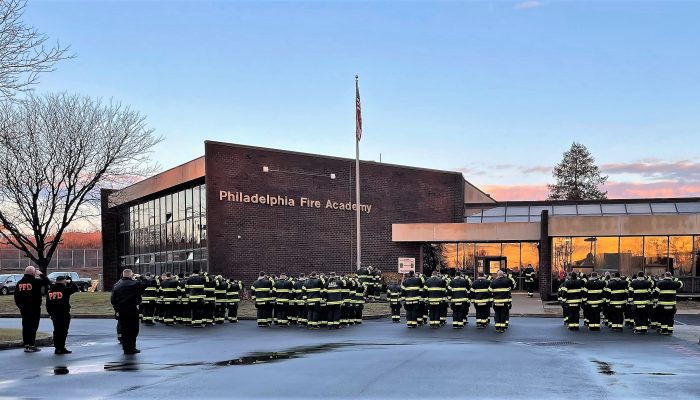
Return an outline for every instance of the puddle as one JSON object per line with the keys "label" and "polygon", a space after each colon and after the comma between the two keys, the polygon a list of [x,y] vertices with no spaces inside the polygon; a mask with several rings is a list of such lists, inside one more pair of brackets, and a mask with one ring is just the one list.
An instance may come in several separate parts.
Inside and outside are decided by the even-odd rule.
{"label": "puddle", "polygon": [[135,371],[139,370],[139,364],[135,362],[110,362],[104,365],[104,371]]}
{"label": "puddle", "polygon": [[183,367],[211,367],[215,368],[222,367],[262,364],[305,357],[309,355],[333,351],[338,349],[350,347],[379,347],[411,345],[399,343],[329,343],[313,346],[302,346],[275,352],[255,352],[233,359],[215,362],[164,363],[141,363],[134,361],[120,361],[108,362],[102,366],[97,364],[79,365],[71,366],[71,370],[66,366],[58,366],[53,368],[53,375],[59,375],[76,374],[90,372],[97,372],[101,370],[112,372],[130,372],[142,370],[168,370]]}
{"label": "puddle", "polygon": [[605,375],[614,375],[616,371],[612,370],[611,364],[608,363],[603,361],[594,360],[590,362],[596,363],[598,368],[598,372]]}
{"label": "puddle", "polygon": [[332,343],[315,346],[301,347],[294,348],[287,351],[275,352],[257,352],[238,358],[213,363],[213,365],[218,367],[227,366],[260,364],[303,357],[307,355],[331,351],[340,348],[361,345],[366,345],[364,344],[342,343]]}

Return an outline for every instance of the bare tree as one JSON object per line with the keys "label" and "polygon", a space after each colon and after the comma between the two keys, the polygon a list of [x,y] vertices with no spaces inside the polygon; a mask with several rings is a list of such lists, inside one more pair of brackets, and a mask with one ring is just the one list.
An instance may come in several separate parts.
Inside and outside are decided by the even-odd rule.
{"label": "bare tree", "polygon": [[153,173],[158,167],[148,159],[154,146],[162,140],[146,127],[144,116],[126,106],[111,101],[106,103],[83,96],[62,93],[30,97],[22,102],[6,102],[0,111],[0,238],[19,250],[45,272],[61,240],[61,236],[71,223],[96,215],[99,211],[99,189],[104,188],[116,188]]}
{"label": "bare tree", "polygon": [[46,35],[37,31],[34,27],[25,25],[22,19],[26,6],[27,0],[0,0],[0,97],[6,98],[12,98],[15,93],[29,90],[33,84],[37,83],[39,74],[52,71],[56,63],[61,60],[74,57],[68,53],[69,47],[61,47],[58,43],[50,45]]}

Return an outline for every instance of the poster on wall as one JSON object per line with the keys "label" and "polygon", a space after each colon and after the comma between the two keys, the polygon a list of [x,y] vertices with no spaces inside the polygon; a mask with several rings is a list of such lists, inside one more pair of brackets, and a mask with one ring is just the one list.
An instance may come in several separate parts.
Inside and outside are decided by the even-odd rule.
{"label": "poster on wall", "polygon": [[410,271],[414,271],[415,273],[415,258],[398,258],[398,272],[401,274],[406,274],[410,272]]}

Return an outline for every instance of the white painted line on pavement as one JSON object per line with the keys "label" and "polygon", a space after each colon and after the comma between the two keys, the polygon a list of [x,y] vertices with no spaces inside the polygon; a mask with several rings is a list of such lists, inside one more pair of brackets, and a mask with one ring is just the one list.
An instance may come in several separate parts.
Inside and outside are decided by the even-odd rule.
{"label": "white painted line on pavement", "polygon": [[673,321],[677,324],[683,325],[687,325],[688,324],[675,320]]}

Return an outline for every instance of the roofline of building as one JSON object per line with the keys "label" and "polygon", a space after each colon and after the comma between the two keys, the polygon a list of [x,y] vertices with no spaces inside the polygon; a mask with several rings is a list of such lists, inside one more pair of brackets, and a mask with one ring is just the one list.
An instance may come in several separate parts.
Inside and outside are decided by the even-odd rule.
{"label": "roofline of building", "polygon": [[494,203],[481,203],[465,204],[466,207],[471,208],[488,207],[492,208],[496,207],[523,206],[537,206],[560,205],[602,204],[637,203],[657,203],[688,202],[700,202],[700,197],[678,197],[676,198],[626,198],[595,200],[555,200],[513,201],[502,201]]}
{"label": "roofline of building", "polygon": [[[214,144],[247,149],[263,151],[268,151],[286,154],[296,155],[327,159],[354,162],[355,159],[343,157],[333,156],[318,154],[271,148],[240,144],[236,143],[224,142],[205,140],[205,144],[209,143]],[[364,160],[360,159],[361,163],[393,167],[404,168],[414,170],[419,170],[431,172],[455,174],[461,175],[461,172],[427,168],[421,167],[417,167],[399,164],[384,163],[371,160]]]}

